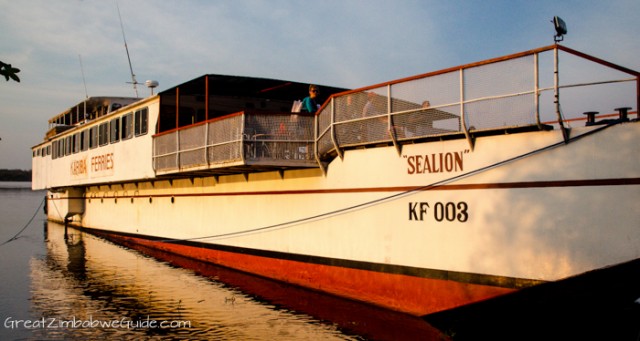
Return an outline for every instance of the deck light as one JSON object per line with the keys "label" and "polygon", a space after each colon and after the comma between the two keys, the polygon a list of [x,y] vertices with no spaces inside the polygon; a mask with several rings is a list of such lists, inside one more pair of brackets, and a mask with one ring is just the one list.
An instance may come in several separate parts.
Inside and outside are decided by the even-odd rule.
{"label": "deck light", "polygon": [[554,41],[557,43],[563,40],[563,36],[567,33],[567,29],[566,24],[560,17],[556,16],[555,15],[552,21],[553,22],[556,33],[554,37]]}

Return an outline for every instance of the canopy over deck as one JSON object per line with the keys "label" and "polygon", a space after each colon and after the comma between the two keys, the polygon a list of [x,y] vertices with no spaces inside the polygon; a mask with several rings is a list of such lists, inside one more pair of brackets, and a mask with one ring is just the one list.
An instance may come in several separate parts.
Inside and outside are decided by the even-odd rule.
{"label": "canopy over deck", "polygon": [[[294,100],[300,100],[308,95],[309,83],[304,83],[273,79],[238,76],[207,74],[158,93],[161,103],[158,131],[159,133],[207,121],[216,118],[246,110],[278,112],[290,112]],[[343,88],[320,85],[320,92],[317,101],[320,105],[330,95],[348,90]]]}

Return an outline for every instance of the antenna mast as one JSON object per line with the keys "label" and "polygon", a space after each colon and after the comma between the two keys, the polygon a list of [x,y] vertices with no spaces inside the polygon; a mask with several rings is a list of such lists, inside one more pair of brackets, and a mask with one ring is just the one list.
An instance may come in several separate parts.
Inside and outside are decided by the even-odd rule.
{"label": "antenna mast", "polygon": [[[82,119],[85,120],[87,119],[87,101],[89,97],[88,94],[85,77],[83,65],[81,56],[80,54],[78,55],[80,64],[83,81],[85,92],[85,99],[83,102],[83,114]],[[80,121],[81,121],[78,116],[77,118],[79,122]],[[76,115],[78,115],[78,112],[76,112]]]}
{"label": "antenna mast", "polygon": [[81,69],[82,76],[85,92],[85,98],[87,98],[89,97],[88,94],[85,77],[83,65],[81,56],[80,54],[78,55]]}
{"label": "antenna mast", "polygon": [[138,95],[137,86],[138,82],[136,80],[135,75],[133,71],[130,57],[126,40],[123,24],[119,8],[117,1],[116,0],[116,5],[118,12],[123,39],[126,52],[130,70],[132,80],[131,84],[133,84],[133,88],[137,99],[139,97]]}

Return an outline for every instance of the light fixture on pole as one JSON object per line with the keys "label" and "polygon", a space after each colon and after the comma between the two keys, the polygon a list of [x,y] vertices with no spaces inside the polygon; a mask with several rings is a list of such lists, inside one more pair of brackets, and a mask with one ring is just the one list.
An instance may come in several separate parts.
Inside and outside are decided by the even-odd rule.
{"label": "light fixture on pole", "polygon": [[153,97],[153,89],[157,87],[159,85],[158,81],[152,80],[147,80],[145,83],[146,86],[151,89],[151,94]]}
{"label": "light fixture on pole", "polygon": [[563,40],[563,36],[567,33],[567,29],[566,24],[560,17],[556,16],[555,15],[552,21],[553,22],[556,33],[554,37],[555,44]]}

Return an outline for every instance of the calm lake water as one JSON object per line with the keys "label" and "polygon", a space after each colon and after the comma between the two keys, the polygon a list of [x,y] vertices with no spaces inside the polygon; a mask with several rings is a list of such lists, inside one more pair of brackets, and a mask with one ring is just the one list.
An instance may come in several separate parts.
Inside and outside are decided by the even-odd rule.
{"label": "calm lake water", "polygon": [[0,182],[0,245],[0,299],[0,340],[125,339],[200,340],[425,340],[440,339],[440,333],[420,319],[282,284],[183,258],[156,252],[140,252],[122,247],[78,230],[46,222],[42,207],[44,192],[30,191],[30,183]]}

